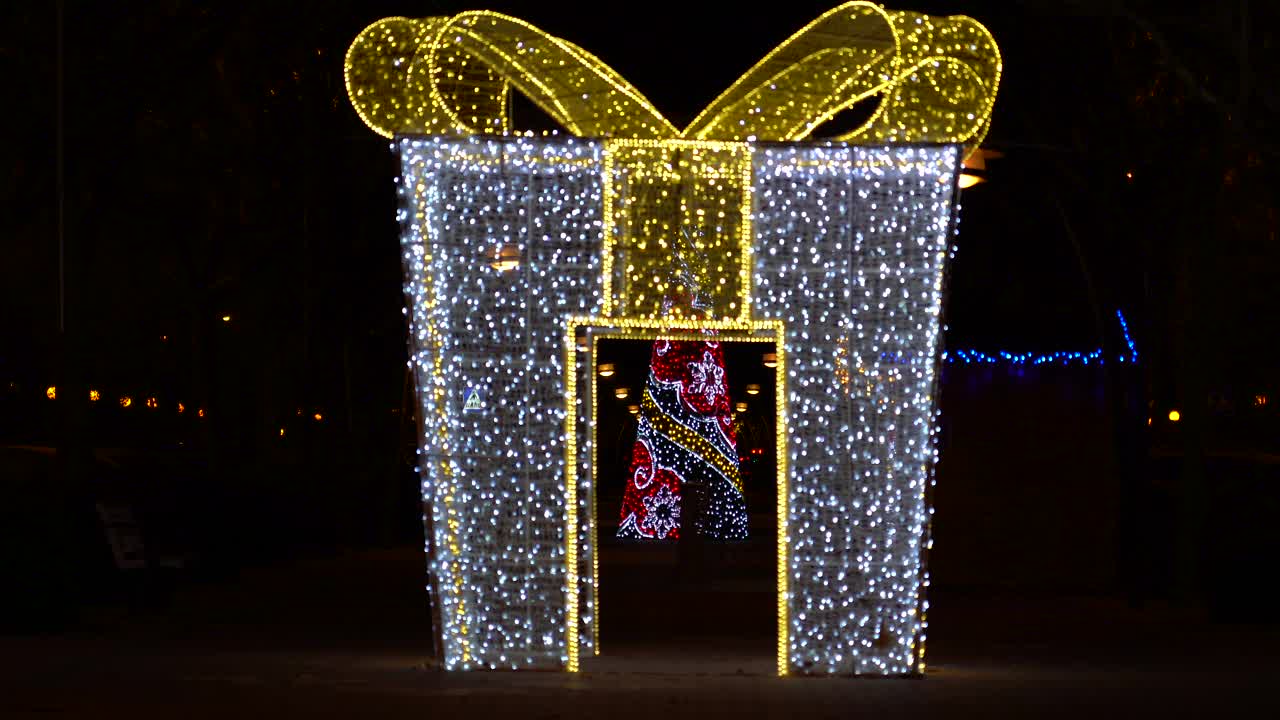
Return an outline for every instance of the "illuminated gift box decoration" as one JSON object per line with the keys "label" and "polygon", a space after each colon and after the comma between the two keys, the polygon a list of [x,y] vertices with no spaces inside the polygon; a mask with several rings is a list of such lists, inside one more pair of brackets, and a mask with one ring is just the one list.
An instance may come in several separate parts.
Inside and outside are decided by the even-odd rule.
{"label": "illuminated gift box decoration", "polygon": [[[909,674],[923,669],[928,529],[942,289],[955,221],[956,180],[963,154],[976,148],[988,126],[1000,71],[997,47],[983,26],[966,17],[934,18],[853,1],[827,12],[765,57],[679,132],[642,95],[594,56],[514,18],[486,11],[423,19],[387,18],[364,29],[347,52],[347,87],[354,106],[372,130],[394,139],[402,164],[400,217],[420,416],[420,465],[441,662],[452,669],[578,667],[581,654],[599,651],[592,422],[594,342],[603,337],[686,337],[713,328],[726,339],[770,340],[776,344],[778,383],[778,673]],[[711,319],[661,315],[674,237],[689,227],[713,277]],[[509,128],[510,92],[524,93],[573,135],[536,139]],[[864,125],[831,141],[806,141],[828,118],[868,97],[877,105]]]}

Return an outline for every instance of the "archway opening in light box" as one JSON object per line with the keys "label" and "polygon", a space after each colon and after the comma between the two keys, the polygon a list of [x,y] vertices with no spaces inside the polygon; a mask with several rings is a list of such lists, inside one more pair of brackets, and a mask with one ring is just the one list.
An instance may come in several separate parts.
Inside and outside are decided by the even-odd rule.
{"label": "archway opening in light box", "polygon": [[[693,323],[687,328],[620,328],[604,325],[575,328],[577,390],[570,399],[578,414],[575,441],[579,514],[575,524],[580,530],[579,627],[583,668],[606,670],[618,663],[645,657],[665,661],[731,662],[735,669],[770,674],[785,630],[785,548],[778,540],[785,537],[785,431],[779,402],[784,385],[776,363],[765,361],[780,354],[778,332],[766,328],[719,329],[714,336],[723,352],[726,387],[742,496],[746,512],[746,538],[715,538],[691,531],[692,517],[686,511],[679,539],[642,539],[619,537],[624,500],[656,342],[663,340],[706,340],[712,337]],[[681,503],[687,511],[694,506],[693,493]]]}

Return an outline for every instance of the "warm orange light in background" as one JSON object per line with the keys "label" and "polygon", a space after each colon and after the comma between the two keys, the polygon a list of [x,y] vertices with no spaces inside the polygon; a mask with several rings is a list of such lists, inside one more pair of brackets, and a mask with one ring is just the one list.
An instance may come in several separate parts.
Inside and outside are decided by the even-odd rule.
{"label": "warm orange light in background", "polygon": [[227,314],[229,315],[223,315],[220,319],[225,323],[230,322],[231,320],[231,315]]}
{"label": "warm orange light in background", "polygon": [[46,397],[51,400],[56,400],[56,386],[51,386],[46,389]]}
{"label": "warm orange light in background", "polygon": [[316,421],[322,421],[323,417],[321,413],[317,412],[313,415],[313,419]]}
{"label": "warm orange light in background", "polygon": [[285,427],[284,429],[283,427],[279,429],[279,436],[283,438],[285,435]]}
{"label": "warm orange light in background", "polygon": [[770,368],[776,368],[777,364],[777,357],[776,353],[767,353],[763,355],[763,366]]}
{"label": "warm orange light in background", "polygon": [[609,363],[599,365],[598,372],[601,377],[611,377],[615,372],[615,365]]}
{"label": "warm orange light in background", "polygon": [[184,412],[185,411],[185,407],[183,403],[179,402],[178,404],[177,402],[177,410],[180,414]]}
{"label": "warm orange light in background", "polygon": [[747,410],[748,406],[746,402],[736,402],[735,405],[735,410],[738,412],[744,412]]}
{"label": "warm orange light in background", "polygon": [[516,269],[520,264],[520,250],[518,246],[514,244],[508,244],[494,250],[493,259],[490,264],[494,269],[501,271],[506,271]]}
{"label": "warm orange light in background", "polygon": [[[986,160],[1003,157],[1003,153],[985,148],[978,148],[963,161],[962,171],[958,178],[958,185],[960,189],[967,189],[985,181]],[[974,172],[964,172],[964,170],[971,170]]]}
{"label": "warm orange light in background", "polygon": [[158,408],[158,400],[154,397],[148,397],[145,402],[147,408],[154,409]]}
{"label": "warm orange light in background", "polygon": [[639,405],[629,405],[627,408],[628,412],[634,415],[639,413]]}
{"label": "warm orange light in background", "polygon": [[1181,418],[1181,415],[1179,411],[1173,408],[1168,414],[1168,419],[1172,422],[1179,422]]}
{"label": "warm orange light in background", "polygon": [[120,400],[120,406],[123,408],[129,408],[133,403],[133,399],[129,396],[123,396]]}
{"label": "warm orange light in background", "polygon": [[198,417],[202,418],[205,417],[205,410],[202,408],[198,408],[197,413]]}
{"label": "warm orange light in background", "polygon": [[1254,405],[1260,407],[1265,407],[1268,403],[1269,399],[1267,395],[1263,394],[1259,394],[1254,396]]}
{"label": "warm orange light in background", "polygon": [[92,402],[96,402],[100,400],[100,392],[94,389],[90,389],[89,394],[89,400]]}
{"label": "warm orange light in background", "polygon": [[751,395],[755,395],[759,394],[760,390],[760,386],[754,383],[746,385],[745,390],[747,394]]}
{"label": "warm orange light in background", "polygon": [[1128,171],[1127,173],[1126,171],[1126,177],[1129,181],[1133,179],[1133,173],[1132,171]]}
{"label": "warm orange light in background", "polygon": [[629,394],[629,388],[625,387],[617,387],[614,392],[616,398],[621,400],[627,398]]}

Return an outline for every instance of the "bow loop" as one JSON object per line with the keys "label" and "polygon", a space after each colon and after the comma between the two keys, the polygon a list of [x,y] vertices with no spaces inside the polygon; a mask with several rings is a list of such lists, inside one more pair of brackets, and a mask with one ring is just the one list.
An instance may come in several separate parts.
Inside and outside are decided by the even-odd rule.
{"label": "bow loop", "polygon": [[870,2],[848,2],[821,15],[768,54],[708,106],[683,132],[677,130],[640,92],[593,54],[516,18],[488,11],[470,11],[447,17],[382,19],[363,30],[348,49],[346,69],[347,92],[360,117],[378,134],[482,134],[510,132],[510,92],[517,89],[574,135],[593,137],[735,141],[798,141],[812,138],[830,118],[862,101],[876,103],[863,125],[832,139],[891,142],[957,142],[976,149],[988,126],[1001,71],[998,47],[984,27],[968,17],[936,17],[884,9]]}

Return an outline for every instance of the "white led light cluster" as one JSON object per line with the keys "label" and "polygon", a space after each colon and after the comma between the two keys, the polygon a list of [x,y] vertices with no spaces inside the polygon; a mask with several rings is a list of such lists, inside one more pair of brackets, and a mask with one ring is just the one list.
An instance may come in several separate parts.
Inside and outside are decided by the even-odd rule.
{"label": "white led light cluster", "polygon": [[433,537],[429,539],[433,598],[438,604],[444,666],[450,669],[556,667],[566,665],[564,403],[566,393],[562,338],[566,316],[595,313],[600,303],[601,187],[599,144],[569,140],[549,145],[523,140],[402,139],[402,244],[412,316],[413,352],[420,406],[420,469]]}
{"label": "white led light cluster", "polygon": [[923,636],[922,548],[929,519],[926,494],[934,457],[934,400],[942,284],[947,257],[957,155],[955,148],[792,147],[758,149],[755,158],[755,267],[752,306],[757,318],[781,320],[785,328],[788,448],[789,665],[792,672],[876,674],[904,674],[917,670]]}
{"label": "white led light cluster", "polygon": [[[403,245],[421,425],[420,468],[428,520],[431,575],[445,668],[577,668],[579,653],[595,648],[594,522],[612,527],[615,517],[595,518],[589,405],[594,342],[578,329],[594,324],[639,333],[664,321],[618,314],[606,317],[606,268],[628,250],[627,241],[605,232],[610,153],[626,141],[438,138],[400,138]],[[952,215],[959,146],[738,145],[725,157],[749,159],[742,246],[725,272],[750,271],[738,308],[750,308],[750,316],[705,322],[718,330],[779,333],[780,409],[780,541],[779,665],[782,672],[896,674],[918,671],[924,646],[923,552],[929,518],[926,497],[934,457],[934,401],[941,295]]]}

